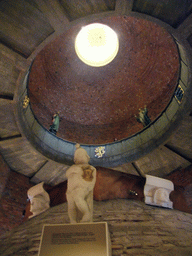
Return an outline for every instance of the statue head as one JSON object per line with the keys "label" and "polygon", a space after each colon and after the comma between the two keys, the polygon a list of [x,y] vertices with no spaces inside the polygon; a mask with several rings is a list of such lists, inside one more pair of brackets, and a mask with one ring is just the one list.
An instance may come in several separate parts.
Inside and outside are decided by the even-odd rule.
{"label": "statue head", "polygon": [[74,155],[74,163],[77,164],[88,164],[88,163],[90,159],[89,155],[88,155],[86,150],[80,147],[80,144],[76,144],[75,146],[76,148]]}

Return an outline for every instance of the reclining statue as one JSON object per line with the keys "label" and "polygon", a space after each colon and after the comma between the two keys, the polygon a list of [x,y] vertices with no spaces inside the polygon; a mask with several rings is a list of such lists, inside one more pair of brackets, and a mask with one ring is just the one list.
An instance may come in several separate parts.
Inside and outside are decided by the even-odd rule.
{"label": "reclining statue", "polygon": [[93,190],[95,185],[96,179],[96,169],[92,166],[88,164],[90,158],[85,149],[81,148],[79,144],[76,144],[76,150],[74,156],[74,160],[75,164],[70,167],[66,172],[66,176],[68,180],[67,186],[67,190],[66,195],[68,203],[68,214],[71,223],[86,222],[92,222],[93,216]]}

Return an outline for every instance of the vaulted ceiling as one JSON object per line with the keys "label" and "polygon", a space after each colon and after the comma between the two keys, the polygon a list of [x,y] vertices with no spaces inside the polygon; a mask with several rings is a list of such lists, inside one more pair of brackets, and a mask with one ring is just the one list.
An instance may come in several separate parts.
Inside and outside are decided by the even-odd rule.
{"label": "vaulted ceiling", "polygon": [[[68,167],[68,162],[62,163],[55,161],[50,152],[44,155],[42,145],[34,147],[31,143],[30,135],[25,133],[22,117],[18,112],[19,101],[23,78],[32,64],[29,88],[30,103],[35,117],[46,130],[52,115],[51,109],[63,92],[63,88],[58,86],[56,91],[53,87],[67,77],[72,91],[65,99],[65,114],[61,115],[61,129],[57,136],[75,143],[83,137],[80,143],[93,144],[111,143],[120,141],[141,131],[143,127],[134,117],[139,109],[147,103],[153,122],[173,97],[179,75],[182,73],[181,81],[187,85],[186,98],[178,117],[174,120],[170,119],[170,128],[168,134],[161,133],[160,142],[153,140],[153,147],[143,148],[141,154],[136,151],[136,158],[120,161],[112,169],[137,175],[151,174],[156,176],[163,177],[175,170],[189,166],[192,162],[192,130],[191,85],[192,6],[191,1],[183,0],[155,1],[147,0],[99,0],[82,1],[72,0],[68,1],[46,0],[2,0],[0,4],[0,113],[1,117],[0,138],[0,152],[12,170],[26,175],[34,182],[44,181],[49,184],[53,185],[65,180],[65,172]],[[106,22],[121,32],[126,29],[126,34],[123,38],[124,50],[129,48],[128,53],[132,54],[128,63],[126,52],[122,51],[112,64],[98,70],[93,69],[85,70],[85,66],[79,62],[73,63],[75,57],[65,52],[68,41],[75,27],[94,21],[94,20]],[[166,30],[171,32],[183,42],[186,50],[188,74],[185,69],[178,64],[179,58],[176,45]],[[92,85],[97,99],[90,104],[95,111],[91,111],[92,119],[91,126],[88,121],[86,111],[90,103],[90,85]],[[69,67],[63,74],[60,66],[54,64],[54,58],[60,56],[63,66],[71,65],[76,68],[75,76]],[[45,87],[39,88],[49,83],[50,79],[54,80],[50,87],[49,93],[54,96],[51,104]],[[73,124],[86,122],[87,130],[81,129]],[[131,104],[132,117],[126,118],[130,113],[125,104]],[[58,49],[59,40],[63,40],[65,44],[63,49]],[[145,43],[153,41],[152,49],[149,51]],[[86,85],[89,94],[84,99],[83,89]],[[136,72],[136,80],[130,78],[140,66],[140,73]],[[67,126],[62,126],[62,121],[71,119]],[[132,45],[128,35],[132,28]],[[80,111],[74,121],[75,108]],[[74,97],[83,103],[77,106]],[[111,108],[103,109],[106,105],[110,106],[110,99],[112,99]],[[45,62],[44,69],[41,69],[42,65],[41,57]],[[145,140],[147,135],[146,128],[145,133],[141,139]],[[48,76],[44,75],[40,78],[42,72],[47,72]],[[137,93],[145,96],[135,98]],[[69,133],[70,129],[78,133]],[[73,101],[73,108],[68,108]],[[98,101],[103,98],[104,104]],[[79,80],[81,86],[76,86]],[[113,123],[108,121],[113,117]],[[163,48],[159,51],[160,43]],[[42,94],[37,93],[42,89]],[[156,23],[151,22],[155,18]],[[164,81],[163,85],[158,81]],[[163,23],[164,29],[160,28]],[[62,111],[61,105],[58,110]],[[94,125],[100,123],[99,127]],[[148,60],[146,64],[143,60]]]}

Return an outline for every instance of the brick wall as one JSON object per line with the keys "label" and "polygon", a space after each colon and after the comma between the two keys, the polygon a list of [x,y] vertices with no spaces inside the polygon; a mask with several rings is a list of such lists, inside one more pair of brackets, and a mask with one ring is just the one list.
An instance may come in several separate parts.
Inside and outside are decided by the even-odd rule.
{"label": "brick wall", "polygon": [[[186,202],[187,206],[190,210],[191,214],[192,212],[192,165],[190,165],[190,166],[184,169],[181,169],[174,171],[165,177],[167,179],[171,180],[174,184],[175,189],[177,188],[178,191],[182,191],[181,192],[183,196],[183,199],[181,203]],[[184,204],[183,205],[184,207]]]}
{"label": "brick wall", "polygon": [[[29,182],[29,178],[25,176],[15,172],[11,171],[1,156],[0,159],[0,237],[7,231],[11,230],[15,227],[21,224],[25,220],[22,211],[26,209],[27,199],[27,191],[30,187],[34,185]],[[177,204],[175,208],[181,210],[181,211],[192,212],[192,166],[185,169],[175,171],[170,174],[165,178],[172,180],[175,186],[179,189],[176,198]],[[103,176],[99,178],[102,179],[103,189],[101,192],[101,186],[95,190],[100,193],[94,198],[97,200],[102,200],[120,198],[128,198],[128,196],[124,196],[123,184],[119,180],[121,176],[120,173],[112,172],[107,169],[101,168],[100,173],[98,169],[98,173]],[[60,195],[60,191],[64,189],[60,189],[60,183],[57,187],[56,193],[53,191],[51,199],[52,203],[51,207],[52,206],[60,204],[64,201],[64,194]],[[186,211],[185,206],[186,202],[191,211]],[[112,180],[114,184],[112,184],[108,181]],[[132,184],[129,179],[128,185]],[[122,181],[125,183],[125,176]],[[110,190],[111,197],[108,196]],[[131,187],[126,190],[134,189]],[[115,175],[115,179],[111,178]],[[115,194],[119,191],[118,195]],[[104,195],[102,193],[105,191]],[[133,197],[132,199],[137,199]]]}
{"label": "brick wall", "polygon": [[26,206],[27,200],[27,190],[34,184],[30,184],[29,182],[29,178],[25,176],[15,172],[9,169],[9,168],[1,156],[0,157],[0,236],[7,231],[8,231],[22,223],[23,213],[24,210]]}
{"label": "brick wall", "polygon": [[[174,256],[192,255],[192,246],[191,242],[192,232],[192,215],[187,213],[180,212],[180,211],[145,205],[143,202],[124,199],[116,199],[118,200],[94,201],[94,211],[93,218],[94,222],[99,222],[104,221],[108,223],[112,246],[112,256],[122,256],[129,255],[134,256],[138,255],[147,256]],[[38,255],[38,251],[43,224],[60,224],[69,223],[69,220],[67,212],[67,203],[62,204],[51,208],[45,212],[25,222],[14,230],[5,234],[0,241],[0,255],[7,256]]]}

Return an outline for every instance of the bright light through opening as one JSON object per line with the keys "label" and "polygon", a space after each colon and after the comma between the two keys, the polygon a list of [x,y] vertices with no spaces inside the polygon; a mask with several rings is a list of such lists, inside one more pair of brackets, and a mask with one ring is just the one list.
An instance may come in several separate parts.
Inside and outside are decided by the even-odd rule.
{"label": "bright light through opening", "polygon": [[109,26],[98,23],[93,23],[82,28],[78,34],[75,41],[75,50],[78,56],[82,61],[88,65],[97,67],[106,65],[112,61],[115,57],[117,54],[119,47],[119,43],[117,35],[114,30],[112,30]]}

